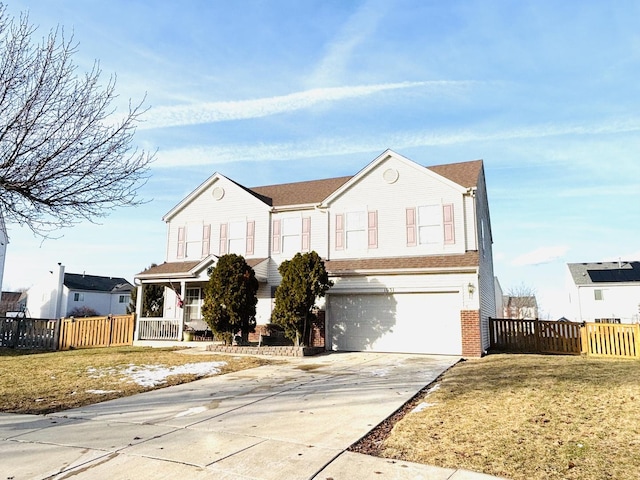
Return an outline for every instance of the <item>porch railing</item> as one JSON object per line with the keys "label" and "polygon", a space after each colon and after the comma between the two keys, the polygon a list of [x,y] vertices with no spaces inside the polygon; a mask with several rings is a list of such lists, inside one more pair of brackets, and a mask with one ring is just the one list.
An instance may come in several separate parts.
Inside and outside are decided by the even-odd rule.
{"label": "porch railing", "polygon": [[180,340],[180,326],[181,320],[171,320],[160,318],[152,318],[146,317],[139,319],[138,326],[139,330],[137,338],[141,340]]}

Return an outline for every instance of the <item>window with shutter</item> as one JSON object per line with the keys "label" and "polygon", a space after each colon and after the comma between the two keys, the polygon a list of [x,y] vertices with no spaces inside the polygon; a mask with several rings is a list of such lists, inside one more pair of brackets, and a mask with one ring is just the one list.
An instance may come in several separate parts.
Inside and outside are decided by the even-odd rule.
{"label": "window with shutter", "polygon": [[220,226],[219,253],[219,255],[225,255],[227,252],[227,237],[228,225],[225,223],[221,223]]}
{"label": "window with shutter", "polygon": [[210,254],[210,242],[211,230],[211,226],[212,225],[208,224],[203,226],[202,233],[202,257],[204,258]]}
{"label": "window with shutter", "polygon": [[255,240],[254,242],[255,230],[255,221],[247,221],[246,242],[246,255],[254,255],[254,246]]}
{"label": "window with shutter", "polygon": [[335,217],[335,250],[343,250],[344,248],[345,233],[344,226],[344,214],[337,214]]}
{"label": "window with shutter", "polygon": [[377,211],[368,211],[368,248],[378,248],[378,228]]}
{"label": "window with shutter", "polygon": [[407,246],[417,246],[416,223],[416,208],[406,208],[406,226]]}
{"label": "window with shutter", "polygon": [[185,228],[183,227],[179,227],[178,229],[177,250],[177,258],[184,258],[185,252]]}
{"label": "window with shutter", "polygon": [[276,254],[280,253],[280,219],[274,219],[272,223],[272,252]]}
{"label": "window with shutter", "polygon": [[302,252],[310,252],[310,237],[311,217],[303,217],[302,222]]}
{"label": "window with shutter", "polygon": [[444,204],[443,207],[443,217],[444,239],[444,244],[455,244],[455,232],[453,210],[453,204]]}

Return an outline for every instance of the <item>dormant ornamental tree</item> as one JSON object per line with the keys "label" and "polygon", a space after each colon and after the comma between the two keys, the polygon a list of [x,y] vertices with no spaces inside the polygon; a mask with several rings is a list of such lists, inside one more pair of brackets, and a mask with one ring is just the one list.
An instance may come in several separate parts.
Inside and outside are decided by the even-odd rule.
{"label": "dormant ornamental tree", "polygon": [[59,29],[51,30],[44,39],[39,40],[26,15],[16,19],[9,17],[4,6],[0,3],[0,209],[7,222],[27,226],[37,235],[46,236],[57,228],[70,226],[78,222],[104,216],[115,207],[140,204],[136,191],[145,180],[152,156],[131,146],[135,128],[143,112],[141,105],[129,106],[128,111],[121,115],[110,105],[115,98],[115,79],[110,77],[104,86],[100,82],[100,68],[96,62],[89,72],[81,72],[72,61],[77,45]]}

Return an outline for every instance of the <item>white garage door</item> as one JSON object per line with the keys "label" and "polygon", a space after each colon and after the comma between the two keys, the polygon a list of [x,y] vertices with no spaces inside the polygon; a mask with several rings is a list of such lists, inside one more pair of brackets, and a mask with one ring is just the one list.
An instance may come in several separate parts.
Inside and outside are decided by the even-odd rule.
{"label": "white garage door", "polygon": [[327,336],[333,350],[346,351],[368,351],[410,353],[445,354],[458,355],[462,353],[460,315],[460,298],[458,293],[397,293],[395,294],[364,294],[344,295],[330,294],[329,299],[329,320]]}

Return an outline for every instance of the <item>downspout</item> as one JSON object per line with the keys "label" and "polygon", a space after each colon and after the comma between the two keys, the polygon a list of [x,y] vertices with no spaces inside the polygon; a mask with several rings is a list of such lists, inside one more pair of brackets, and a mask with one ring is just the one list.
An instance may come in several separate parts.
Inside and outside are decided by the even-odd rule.
{"label": "downspout", "polygon": [[58,263],[59,266],[58,277],[55,294],[55,301],[54,318],[58,319],[61,317],[62,303],[64,284],[65,270],[65,266],[60,263]]}

